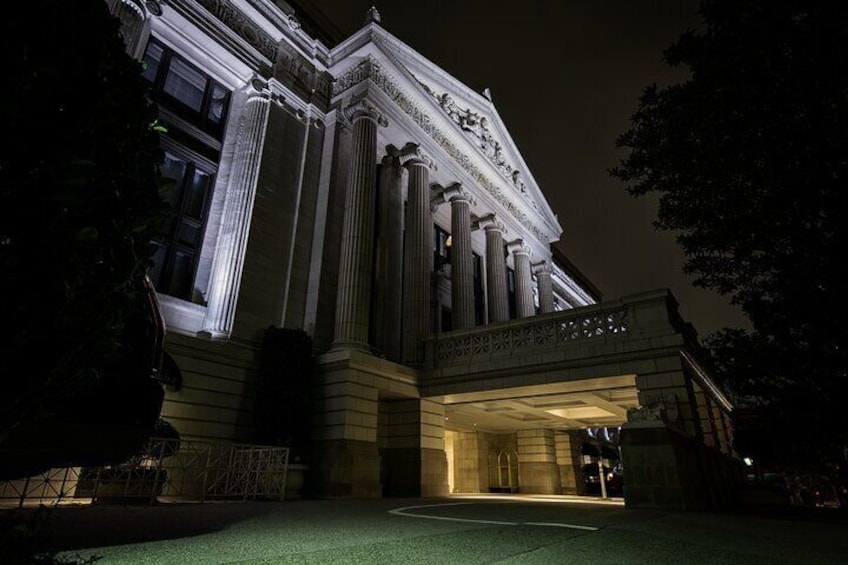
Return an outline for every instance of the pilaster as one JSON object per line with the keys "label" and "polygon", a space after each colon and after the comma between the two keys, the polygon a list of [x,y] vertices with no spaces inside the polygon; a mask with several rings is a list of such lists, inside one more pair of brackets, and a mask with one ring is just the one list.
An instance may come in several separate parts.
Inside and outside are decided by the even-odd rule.
{"label": "pilaster", "polygon": [[230,179],[228,186],[210,279],[209,297],[206,316],[201,334],[212,339],[227,339],[232,331],[242,274],[268,119],[271,94],[263,80],[255,78],[246,87],[247,99],[242,112]]}

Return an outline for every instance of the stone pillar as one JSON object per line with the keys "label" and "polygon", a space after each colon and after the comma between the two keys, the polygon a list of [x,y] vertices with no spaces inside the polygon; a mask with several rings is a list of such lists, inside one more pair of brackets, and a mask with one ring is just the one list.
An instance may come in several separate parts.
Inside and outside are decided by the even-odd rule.
{"label": "stone pillar", "polygon": [[209,297],[206,316],[201,334],[212,339],[227,339],[232,331],[249,232],[269,112],[270,94],[264,82],[257,78],[247,84],[247,100],[244,106],[235,147],[230,178],[227,190],[210,280]]}
{"label": "stone pillar", "polygon": [[446,190],[442,196],[451,203],[451,284],[452,312],[452,329],[463,329],[475,327],[476,323],[474,304],[474,285],[473,262],[471,240],[471,226],[470,211],[471,199],[467,192],[462,189],[460,185],[454,185]]}
{"label": "stone pillar", "polygon": [[397,149],[391,146],[387,149],[391,154],[383,158],[378,201],[378,215],[377,272],[375,283],[377,287],[377,297],[375,315],[377,323],[376,328],[375,344],[390,361],[401,361],[401,315],[403,299],[403,197],[402,189],[403,170],[396,155]]}
{"label": "stone pillar", "polygon": [[505,229],[503,224],[497,221],[496,216],[492,214],[480,219],[480,226],[485,229],[486,239],[486,269],[487,283],[488,317],[490,323],[509,321],[509,307],[507,291],[506,270],[503,235]]}
{"label": "stone pillar", "polygon": [[574,432],[559,431],[554,434],[556,461],[559,468],[561,489],[562,493],[572,495],[585,494],[585,477],[583,471],[580,445],[581,443]]}
{"label": "stone pillar", "polygon": [[515,268],[515,282],[516,310],[518,318],[525,318],[535,315],[535,304],[533,299],[532,284],[532,271],[530,261],[530,248],[524,245],[522,240],[518,239],[509,244],[509,249],[513,256]]}
{"label": "stone pillar", "polygon": [[374,216],[376,185],[376,146],[377,126],[387,126],[387,120],[367,100],[360,100],[345,108],[344,115],[353,125],[351,162],[345,207],[339,280],[337,295],[334,349],[347,348],[368,350],[370,304],[374,233]]}
{"label": "stone pillar", "polygon": [[486,434],[479,432],[456,432],[454,442],[454,493],[480,493],[489,491],[488,468],[488,455],[489,447]]}
{"label": "stone pillar", "polygon": [[404,259],[402,338],[402,358],[405,363],[421,363],[424,357],[424,340],[430,333],[430,277],[432,258],[432,217],[430,206],[429,169],[434,166],[432,159],[423,152],[418,145],[409,143],[401,150],[400,161],[409,171],[405,234]]}
{"label": "stone pillar", "polygon": [[379,391],[374,385],[373,377],[359,369],[372,357],[356,349],[344,349],[328,353],[316,360],[314,411],[312,430],[313,448],[313,458],[310,462],[310,469],[316,493],[321,496],[367,498],[380,496],[380,467],[377,439]]}
{"label": "stone pillar", "polygon": [[447,461],[445,451],[444,406],[436,402],[420,399],[397,400],[387,403],[388,420],[386,447],[384,451],[383,493],[390,496],[418,496],[425,497],[446,496],[448,492]]}
{"label": "stone pillar", "polygon": [[549,429],[537,429],[533,430],[518,430],[517,435],[517,443],[519,459],[519,478],[520,492],[530,494],[560,494],[562,490],[560,479],[560,472],[557,462],[554,438],[554,431]]}
{"label": "stone pillar", "polygon": [[536,276],[538,283],[539,301],[541,314],[549,313],[555,311],[554,303],[552,277],[550,267],[545,260],[541,262],[533,265],[533,271]]}

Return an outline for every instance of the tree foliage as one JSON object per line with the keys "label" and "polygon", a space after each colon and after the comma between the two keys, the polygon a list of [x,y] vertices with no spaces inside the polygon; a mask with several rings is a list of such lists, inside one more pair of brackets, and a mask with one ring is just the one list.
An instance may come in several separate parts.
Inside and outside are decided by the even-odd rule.
{"label": "tree foliage", "polygon": [[[703,0],[700,11],[704,26],[684,33],[664,54],[667,65],[688,67],[690,77],[680,84],[647,87],[629,127],[616,144],[630,152],[610,174],[624,181],[631,195],[656,194],[660,197],[655,227],[675,232],[687,258],[683,269],[693,277],[695,285],[716,290],[738,304],[751,322],[752,332],[726,330],[710,338],[719,376],[742,401],[768,407],[768,419],[777,434],[788,433],[787,440],[827,447],[848,444],[846,419],[841,416],[833,395],[844,394],[848,377],[848,325],[847,262],[843,259],[848,243],[848,85],[848,12],[841,3],[819,1]],[[801,437],[809,429],[799,424],[828,428],[822,442]]]}
{"label": "tree foliage", "polygon": [[[6,46],[7,66],[2,115],[5,142],[0,157],[0,305],[4,374],[0,408],[0,445],[22,429],[63,419],[94,420],[102,426],[153,424],[158,413],[156,390],[150,388],[150,374],[138,361],[145,346],[129,328],[137,320],[146,296],[142,282],[152,254],[150,242],[166,210],[158,191],[158,134],[150,127],[157,117],[137,62],[126,55],[117,20],[111,17],[103,1],[55,2],[35,0],[16,6],[16,18],[4,18],[3,37],[17,39]],[[6,29],[21,22],[33,23],[23,31]],[[101,393],[97,401],[92,400],[93,390]]]}

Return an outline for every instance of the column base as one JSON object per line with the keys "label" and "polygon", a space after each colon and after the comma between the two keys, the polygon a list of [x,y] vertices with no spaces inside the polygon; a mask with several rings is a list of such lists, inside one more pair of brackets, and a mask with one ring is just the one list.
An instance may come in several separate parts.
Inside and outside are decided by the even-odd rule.
{"label": "column base", "polygon": [[372,349],[368,344],[360,342],[350,341],[336,341],[332,343],[330,348],[327,353],[352,350],[367,353],[373,355]]}
{"label": "column base", "polygon": [[204,329],[199,331],[195,334],[197,338],[206,340],[211,341],[221,341],[228,340],[230,336],[230,332],[222,331],[211,329]]}

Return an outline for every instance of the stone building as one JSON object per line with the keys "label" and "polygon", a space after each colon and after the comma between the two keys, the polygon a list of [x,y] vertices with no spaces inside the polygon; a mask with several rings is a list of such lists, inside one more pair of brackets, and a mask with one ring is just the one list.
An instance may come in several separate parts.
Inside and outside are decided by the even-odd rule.
{"label": "stone building", "polygon": [[169,197],[176,213],[158,240],[153,275],[168,326],[168,348],[185,378],[181,391],[169,393],[162,413],[187,437],[249,442],[259,343],[267,326],[302,328],[313,338],[318,370],[311,470],[318,491],[326,496],[437,495],[507,489],[535,493],[582,492],[587,430],[619,433],[628,505],[691,507],[718,504],[725,498],[732,444],[729,403],[700,365],[693,330],[679,318],[673,296],[663,290],[606,302],[566,259],[551,249],[563,231],[487,93],[473,91],[381,27],[379,12],[370,10],[361,29],[337,43],[287,3],[268,0],[106,0],[122,21],[129,52],[143,60],[164,124],[165,175],[175,181]]}

